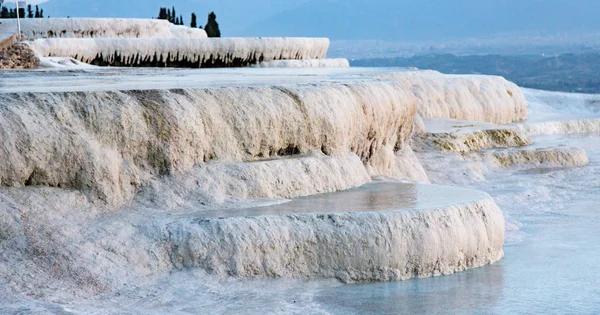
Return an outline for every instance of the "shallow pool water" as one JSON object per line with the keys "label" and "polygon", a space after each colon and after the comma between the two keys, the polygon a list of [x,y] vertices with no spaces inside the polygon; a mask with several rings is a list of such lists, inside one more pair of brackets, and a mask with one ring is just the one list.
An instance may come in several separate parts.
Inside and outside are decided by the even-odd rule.
{"label": "shallow pool water", "polygon": [[[279,279],[254,279],[242,280],[212,276],[201,270],[184,270],[149,276],[148,282],[128,284],[118,290],[79,300],[64,299],[46,300],[44,296],[25,297],[18,292],[11,291],[6,279],[0,279],[0,313],[107,314],[205,314],[221,313],[266,314],[569,314],[592,314],[600,312],[600,276],[596,267],[600,261],[600,138],[597,133],[573,136],[546,136],[533,138],[534,146],[551,147],[566,145],[585,149],[591,164],[580,168],[536,168],[488,169],[481,177],[471,178],[440,152],[419,157],[427,170],[428,164],[441,163],[448,176],[432,173],[430,179],[434,184],[459,185],[463,188],[447,189],[410,184],[378,183],[345,192],[301,198],[291,201],[274,201],[268,206],[195,213],[197,217],[249,216],[315,212],[417,210],[480,197],[483,191],[490,194],[506,215],[507,225],[504,259],[493,265],[448,276],[389,283],[343,284],[334,280]],[[227,76],[236,73],[257,84],[266,84],[285,78],[291,82],[302,82],[304,74],[291,78],[285,70],[217,70],[209,77],[203,77],[204,72],[177,70],[165,71],[163,76],[152,76],[152,70],[134,70],[123,75],[121,69],[102,78],[86,81],[86,72],[33,74],[28,78],[14,71],[1,74],[0,92],[36,91],[87,88],[108,89],[125,81],[130,82],[131,88],[156,86],[191,87],[218,85],[236,85]],[[547,96],[558,98],[555,108],[569,103],[563,100],[566,94],[551,94],[543,93],[532,102],[532,117],[541,121],[560,117],[569,109],[561,107],[553,112],[543,105]],[[307,81],[334,80],[352,75],[351,70],[341,70],[337,74],[323,70],[307,70]],[[576,96],[581,100],[575,118],[587,117],[588,97]],[[537,96],[538,91],[527,91],[529,97]],[[465,176],[460,180],[452,181],[455,175]],[[540,115],[540,111],[547,111],[546,116]]]}
{"label": "shallow pool water", "polygon": [[193,213],[187,213],[181,216],[187,217],[210,218],[240,217],[257,216],[317,213],[356,212],[407,211],[411,210],[420,211],[446,207],[452,205],[464,204],[483,199],[489,197],[486,193],[463,188],[405,183],[383,182],[375,182],[358,188],[332,193],[316,195],[278,202],[272,205],[244,208],[237,208],[214,210],[209,210]]}
{"label": "shallow pool water", "polygon": [[551,172],[529,170],[525,172],[501,172],[470,186],[489,192],[508,216],[522,225],[518,231],[508,231],[505,258],[495,265],[445,277],[414,280],[396,283],[350,285],[325,289],[317,293],[315,299],[327,312],[339,314],[364,313],[395,314],[590,314],[600,312],[600,275],[595,267],[600,261],[600,248],[597,244],[600,239],[600,138],[595,134],[585,137],[561,137],[570,144],[586,149],[590,159],[590,165],[582,168],[555,169]]}

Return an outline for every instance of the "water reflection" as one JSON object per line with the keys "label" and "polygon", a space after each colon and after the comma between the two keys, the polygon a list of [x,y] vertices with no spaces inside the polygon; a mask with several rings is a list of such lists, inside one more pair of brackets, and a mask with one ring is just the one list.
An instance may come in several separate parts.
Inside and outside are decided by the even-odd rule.
{"label": "water reflection", "polygon": [[357,188],[344,191],[294,199],[289,202],[260,207],[223,209],[204,211],[183,215],[199,218],[216,218],[296,214],[319,213],[357,212],[424,210],[444,207],[452,204],[468,202],[486,197],[485,193],[466,189],[428,185],[386,182],[376,182]]}
{"label": "water reflection", "polygon": [[539,168],[535,168],[520,170],[514,173],[516,175],[542,175],[560,171],[566,170],[569,168],[563,167],[537,167]]}
{"label": "water reflection", "polygon": [[[453,314],[470,313],[481,313],[494,307],[498,301],[502,298],[504,282],[503,278],[504,268],[502,262],[495,265],[456,274],[450,277],[440,277],[424,279],[418,279],[394,283],[368,284],[348,285],[343,288],[343,294],[340,294],[340,288],[333,288],[324,290],[319,293],[317,300],[325,310],[338,314],[431,314],[448,313],[451,309]],[[485,305],[482,301],[486,301]]]}

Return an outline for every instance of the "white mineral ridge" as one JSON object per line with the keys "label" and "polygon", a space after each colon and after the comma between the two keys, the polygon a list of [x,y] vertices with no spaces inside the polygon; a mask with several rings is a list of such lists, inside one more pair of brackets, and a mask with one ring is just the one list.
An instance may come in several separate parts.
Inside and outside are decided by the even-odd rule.
{"label": "white mineral ridge", "polygon": [[53,38],[49,39],[38,39],[30,43],[31,47],[42,57],[70,57],[86,63],[90,63],[98,58],[106,63],[112,64],[117,56],[122,64],[133,65],[153,59],[173,61],[184,61],[194,63],[200,63],[210,60],[215,60],[227,63],[236,60],[249,61],[260,60],[264,61],[306,59],[321,59],[325,58],[329,45],[329,40],[325,38]]}
{"label": "white mineral ridge", "polygon": [[589,118],[585,119],[568,120],[558,121],[554,121],[534,123],[528,123],[518,127],[532,136],[548,135],[567,134],[600,133],[600,118]]}
{"label": "white mineral ridge", "polygon": [[427,132],[425,123],[422,117],[418,114],[416,114],[414,120],[414,135],[419,135],[423,134]]}
{"label": "white mineral ridge", "polygon": [[[41,76],[42,91],[27,92],[34,79],[24,76],[6,82],[0,93],[0,279],[14,279],[6,287],[11,291],[42,295],[44,300],[66,301],[130,287],[144,287],[153,277],[178,270],[201,269],[213,275],[246,278],[336,278],[346,282],[385,281],[450,274],[501,260],[505,226],[503,214],[486,192],[419,184],[396,189],[389,195],[377,195],[380,190],[369,192],[361,199],[344,198],[342,206],[330,207],[325,196],[320,208],[310,201],[292,212],[277,213],[277,207],[252,215],[252,207],[270,205],[294,205],[290,198],[342,191],[371,183],[373,176],[428,183],[430,178],[409,145],[419,104],[426,97],[404,81],[415,79],[416,84],[443,80],[444,75],[427,72],[422,80],[417,73],[397,74],[394,79],[353,75],[352,70],[252,69],[235,70],[248,80],[260,76],[263,81],[255,86],[207,85],[192,80],[211,72],[176,72],[142,76],[116,69],[116,74],[94,70],[66,77],[47,71]],[[471,92],[461,84],[486,81],[485,77],[465,78],[448,78],[462,94]],[[126,90],[114,76],[141,80],[134,90]],[[313,83],[273,83],[283,77],[293,77],[293,72]],[[483,96],[461,96],[469,102],[457,108],[479,107]],[[197,85],[184,89],[173,87],[173,78]],[[486,108],[480,114],[495,120],[498,114]],[[231,72],[218,72],[233,82]],[[328,81],[331,71],[342,73]],[[494,77],[489,82],[505,83]],[[390,208],[377,209],[383,202]]]}
{"label": "white mineral ridge", "polygon": [[297,60],[286,60],[264,61],[253,67],[261,68],[346,68],[350,67],[349,60],[342,58],[338,58],[336,59],[319,59]]}
{"label": "white mineral ridge", "polygon": [[499,167],[581,167],[589,164],[589,160],[586,151],[580,148],[564,146],[554,147],[536,147],[535,145],[530,147],[520,148],[499,149],[481,152],[478,155]]}
{"label": "white mineral ridge", "polygon": [[395,80],[413,92],[419,103],[419,115],[425,120],[440,118],[477,121],[498,124],[507,124],[527,119],[527,102],[523,93],[519,87],[501,77],[473,75],[447,75],[432,71],[419,71],[400,73],[386,74],[381,76]]}
{"label": "white mineral ridge", "polygon": [[420,147],[417,153],[418,159],[425,170],[431,182],[438,184],[451,185],[462,185],[473,182],[484,181],[486,177],[500,170],[517,170],[535,172],[535,170],[583,167],[590,163],[587,152],[582,148],[558,144],[554,145],[544,142],[538,145],[535,138],[532,145],[492,149],[473,152],[462,153],[444,150],[444,154],[440,155],[438,149],[427,146]]}
{"label": "white mineral ridge", "polygon": [[170,259],[177,262],[182,267],[200,267],[218,274],[243,276],[296,277],[317,276],[329,278],[337,278],[346,282],[385,281],[451,274],[455,272],[496,262],[503,256],[504,220],[502,213],[488,195],[470,191],[470,201],[450,200],[447,206],[439,205],[430,209],[423,209],[375,212],[351,212],[284,215],[249,218],[201,219],[170,226],[167,233],[170,237],[165,246],[173,248],[171,244],[188,244],[170,253]]}
{"label": "white mineral ridge", "polygon": [[283,156],[320,152],[333,156],[355,153],[373,175],[385,175],[393,171],[394,151],[402,149],[411,133],[416,106],[415,98],[390,81],[358,82],[272,87],[240,87],[197,89],[67,93],[0,93],[0,133],[4,139],[0,144],[0,183],[5,186],[39,185],[80,189],[111,204],[119,204],[131,199],[139,187],[153,177],[187,173],[195,166],[214,160],[226,162],[248,162]]}
{"label": "white mineral ridge", "polygon": [[[203,29],[193,28],[175,25],[165,20],[151,19],[98,18],[46,18],[42,19],[21,19],[21,30],[28,39],[51,38],[185,38],[189,39],[194,38],[206,38],[207,34]],[[7,27],[16,28],[16,20],[12,19],[6,19]]]}
{"label": "white mineral ridge", "polygon": [[525,95],[530,105],[531,119],[517,127],[533,136],[540,135],[572,134],[583,133],[595,133],[600,132],[600,96],[596,95],[572,93],[542,91],[530,89],[523,89]]}
{"label": "white mineral ridge", "polygon": [[395,168],[392,173],[393,177],[398,179],[421,183],[430,183],[428,176],[421,163],[411,147],[408,146],[396,153],[395,162]]}
{"label": "white mineral ridge", "polygon": [[503,126],[487,123],[449,119],[437,119],[425,122],[427,133],[417,135],[413,138],[417,144],[415,147],[420,149],[424,146],[429,146],[447,152],[467,153],[472,152],[495,148],[520,147],[530,145],[531,141],[526,133],[519,128],[512,126]]}
{"label": "white mineral ridge", "polygon": [[96,67],[79,61],[72,58],[64,57],[45,57],[40,59],[40,63],[39,67],[43,69],[66,70],[85,69],[96,68]]}
{"label": "white mineral ridge", "polygon": [[[114,205],[125,203],[133,197],[138,189],[153,179],[174,174],[183,174],[209,161],[235,162],[249,162],[284,156],[322,153],[330,156],[357,155],[371,176],[391,176],[425,182],[427,178],[411,150],[403,150],[412,131],[417,104],[416,94],[425,101],[425,94],[415,93],[416,86],[404,84],[413,78],[419,85],[434,77],[436,82],[441,81],[445,75],[427,72],[420,79],[419,72],[394,74],[394,80],[378,79],[275,86],[202,88],[128,91],[52,92],[53,86],[44,93],[0,93],[1,130],[7,140],[1,143],[0,183],[6,186],[40,185],[81,189],[94,197]],[[449,80],[460,90],[463,83],[483,81],[503,82],[501,78],[469,77],[459,78],[452,76]],[[430,105],[439,94],[435,93],[421,107]],[[480,109],[480,104],[464,103],[460,109],[470,104]],[[467,99],[477,99],[463,95],[470,90],[466,89],[460,93]],[[93,80],[85,79],[87,83],[93,88]],[[113,90],[109,83],[102,89]],[[167,83],[159,76],[151,78]],[[70,84],[62,78],[57,83]],[[493,117],[495,112],[485,112]],[[144,89],[143,83],[136,88]]]}
{"label": "white mineral ridge", "polygon": [[546,122],[550,120],[572,120],[575,118],[585,118],[591,116],[600,117],[600,95],[572,93],[544,91],[524,88],[523,92],[529,104],[530,110],[533,115],[529,121],[536,122]]}
{"label": "white mineral ridge", "polygon": [[[223,209],[216,211],[210,200],[197,195],[185,201],[195,207],[188,209],[178,206],[171,210],[165,209],[162,203],[154,201],[155,193],[162,194],[160,190],[143,192],[135,202],[119,211],[119,215],[98,215],[102,210],[77,191],[42,187],[22,189],[4,188],[0,191],[4,208],[15,210],[1,213],[0,222],[8,232],[0,241],[8,272],[18,283],[31,277],[29,285],[58,291],[48,293],[54,297],[64,290],[69,294],[82,295],[116,289],[126,283],[142,285],[149,276],[166,271],[198,268],[220,276],[305,278],[309,277],[336,278],[346,282],[388,281],[448,274],[493,263],[502,258],[505,226],[503,214],[488,194],[477,191],[446,187],[412,185],[395,188],[377,199],[378,192],[366,192],[370,197],[336,204],[319,208],[303,207],[292,213],[268,213],[251,216],[253,209]],[[45,258],[37,262],[29,258],[28,252],[36,252]],[[352,193],[341,198],[352,200]],[[329,197],[325,197],[325,205],[329,204]],[[243,211],[243,215],[235,215],[236,211]],[[303,205],[314,203],[308,199]],[[356,203],[362,204],[364,208],[356,207]],[[177,200],[164,196],[177,204]]]}
{"label": "white mineral ridge", "polygon": [[344,190],[364,185],[371,182],[371,178],[359,157],[355,154],[351,153],[338,156],[326,156],[321,153],[314,153],[309,155],[290,158],[279,158],[249,162],[230,163],[222,162],[209,162],[202,166],[193,168],[184,175],[164,178],[160,180],[152,180],[141,195],[149,195],[154,204],[158,204],[161,211],[172,211],[197,210],[197,201],[202,200],[207,204],[224,204],[231,200],[276,199],[285,199]]}

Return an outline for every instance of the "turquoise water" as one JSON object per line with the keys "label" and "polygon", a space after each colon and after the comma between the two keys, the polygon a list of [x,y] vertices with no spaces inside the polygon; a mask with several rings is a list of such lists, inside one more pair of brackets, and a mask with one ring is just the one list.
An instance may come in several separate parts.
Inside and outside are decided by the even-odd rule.
{"label": "turquoise water", "polygon": [[488,175],[485,181],[473,183],[467,186],[489,192],[503,210],[507,219],[507,233],[504,259],[497,264],[448,276],[389,283],[342,284],[334,280],[275,279],[240,280],[211,276],[200,270],[188,270],[162,275],[153,285],[130,288],[108,294],[93,301],[81,301],[59,305],[39,305],[40,309],[61,313],[109,314],[118,313],[141,314],[431,314],[597,314],[600,310],[600,276],[596,267],[600,261],[600,135],[558,136],[534,139],[535,142],[564,143],[585,149],[589,153],[590,165],[582,168],[547,168],[523,170],[499,170]]}
{"label": "turquoise water", "polygon": [[[325,289],[317,293],[316,300],[328,312],[336,314],[365,313],[392,314],[592,314],[600,312],[600,276],[597,267],[600,262],[600,150],[600,137],[596,135],[561,137],[564,142],[586,149],[590,159],[590,165],[584,168],[547,170],[538,173],[532,172],[512,171],[496,174],[485,181],[471,186],[490,193],[510,219],[523,225],[518,230],[508,231],[505,258],[498,264],[445,277],[414,280],[396,283],[350,285]],[[549,139],[533,139],[538,142]]]}

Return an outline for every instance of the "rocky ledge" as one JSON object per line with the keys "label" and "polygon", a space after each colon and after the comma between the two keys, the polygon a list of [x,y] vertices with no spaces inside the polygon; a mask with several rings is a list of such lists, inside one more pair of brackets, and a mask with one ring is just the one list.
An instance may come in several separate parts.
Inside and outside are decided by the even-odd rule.
{"label": "rocky ledge", "polygon": [[19,43],[8,48],[0,50],[0,69],[28,69],[35,68],[40,64],[40,59],[36,55],[32,49],[26,44]]}

